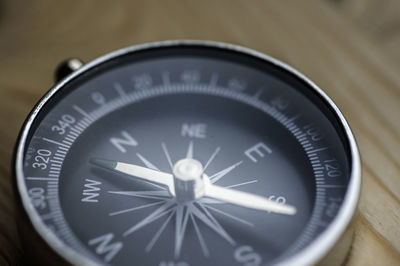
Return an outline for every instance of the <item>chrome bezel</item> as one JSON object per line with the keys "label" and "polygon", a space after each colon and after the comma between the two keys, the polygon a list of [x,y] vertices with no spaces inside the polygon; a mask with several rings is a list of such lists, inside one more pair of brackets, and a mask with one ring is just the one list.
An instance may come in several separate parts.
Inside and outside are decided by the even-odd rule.
{"label": "chrome bezel", "polygon": [[271,57],[250,49],[235,45],[210,41],[190,40],[172,40],[145,44],[124,48],[110,53],[96,59],[85,65],[68,76],[51,88],[32,110],[27,119],[22,129],[17,143],[15,155],[15,167],[16,185],[22,205],[34,228],[41,237],[54,251],[68,262],[77,265],[98,265],[97,263],[85,257],[66,245],[53,234],[45,225],[31,203],[27,191],[24,180],[23,167],[23,153],[29,132],[36,118],[46,103],[50,101],[53,95],[60,90],[68,83],[80,75],[93,68],[109,60],[139,51],[155,49],[164,47],[181,46],[201,46],[218,48],[237,52],[252,56],[261,59],[282,69],[297,77],[310,87],[328,106],[341,124],[349,145],[351,158],[351,170],[349,183],[344,200],[337,215],[325,231],[318,236],[314,241],[298,253],[286,260],[278,263],[282,265],[311,265],[315,264],[325,257],[342,235],[350,223],[355,212],[359,196],[361,183],[361,167],[358,149],[354,137],[348,124],[341,112],[331,99],[315,84],[301,73],[284,63]]}

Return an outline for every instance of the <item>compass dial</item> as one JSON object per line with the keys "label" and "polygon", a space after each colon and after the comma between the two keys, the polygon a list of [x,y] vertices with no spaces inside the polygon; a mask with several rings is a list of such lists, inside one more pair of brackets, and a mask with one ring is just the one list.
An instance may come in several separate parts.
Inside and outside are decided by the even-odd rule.
{"label": "compass dial", "polygon": [[96,264],[181,266],[192,265],[260,265],[288,262],[305,252],[318,239],[322,237],[336,219],[348,192],[353,169],[352,150],[347,126],[330,101],[307,80],[275,61],[258,55],[212,45],[182,44],[168,44],[118,52],[93,63],[61,83],[47,95],[24,131],[20,148],[21,160],[17,162],[18,185],[34,226],[53,249],[72,263],[92,262]]}

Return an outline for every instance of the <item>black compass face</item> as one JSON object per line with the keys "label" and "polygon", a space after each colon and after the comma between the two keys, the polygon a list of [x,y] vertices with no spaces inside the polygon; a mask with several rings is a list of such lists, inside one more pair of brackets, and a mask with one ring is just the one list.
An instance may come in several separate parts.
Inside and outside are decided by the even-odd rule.
{"label": "black compass face", "polygon": [[349,148],[339,121],[321,97],[302,80],[278,66],[250,55],[230,50],[192,45],[146,49],[114,57],[90,69],[64,85],[46,104],[34,122],[25,146],[23,171],[26,190],[32,204],[44,225],[65,245],[94,263],[117,265],[158,265],[162,266],[213,265],[262,265],[283,262],[302,251],[324,232],[338,213],[347,189],[350,172]]}

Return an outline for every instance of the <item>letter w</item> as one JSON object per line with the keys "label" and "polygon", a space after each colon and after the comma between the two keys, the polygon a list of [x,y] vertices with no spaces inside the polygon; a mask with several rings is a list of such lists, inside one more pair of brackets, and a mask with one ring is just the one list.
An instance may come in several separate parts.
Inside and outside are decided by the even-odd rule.
{"label": "letter w", "polygon": [[83,196],[87,196],[81,199],[82,202],[98,202],[98,200],[97,198],[99,195],[100,194],[95,191],[100,191],[100,188],[97,186],[101,185],[101,182],[89,179],[85,179],[85,181],[88,183],[84,184],[84,188],[82,194]]}

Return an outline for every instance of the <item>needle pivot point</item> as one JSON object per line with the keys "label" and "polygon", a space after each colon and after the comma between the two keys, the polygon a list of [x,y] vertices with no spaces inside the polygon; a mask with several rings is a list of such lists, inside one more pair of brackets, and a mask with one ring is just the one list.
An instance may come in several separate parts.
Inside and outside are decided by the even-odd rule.
{"label": "needle pivot point", "polygon": [[185,158],[180,160],[176,162],[173,168],[174,181],[175,191],[176,197],[178,201],[183,202],[194,200],[201,197],[204,193],[204,185],[202,180],[203,168],[202,164],[197,160],[189,158]]}
{"label": "needle pivot point", "polygon": [[193,180],[200,179],[203,171],[203,167],[201,163],[197,160],[188,158],[180,160],[174,165],[173,170],[174,176],[179,179],[184,180]]}

